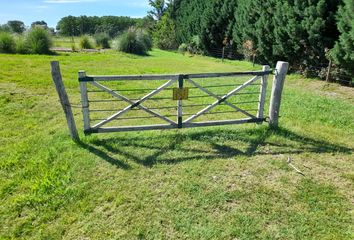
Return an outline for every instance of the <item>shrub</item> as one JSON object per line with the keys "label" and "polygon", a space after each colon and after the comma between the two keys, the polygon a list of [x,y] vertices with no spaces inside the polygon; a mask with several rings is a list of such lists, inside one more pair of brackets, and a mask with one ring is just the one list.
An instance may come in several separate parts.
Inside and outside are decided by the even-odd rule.
{"label": "shrub", "polygon": [[24,37],[20,36],[16,39],[16,53],[22,54],[26,54],[29,53],[29,49],[26,41]]}
{"label": "shrub", "polygon": [[94,47],[91,41],[90,42],[90,37],[87,35],[83,35],[82,37],[81,35],[80,41],[80,45],[81,49],[93,49]]}
{"label": "shrub", "polygon": [[179,46],[178,50],[180,53],[185,54],[188,50],[188,45],[184,43],[183,43]]}
{"label": "shrub", "polygon": [[0,32],[6,32],[10,33],[11,32],[11,28],[6,24],[2,24],[4,25],[0,25]]}
{"label": "shrub", "polygon": [[117,50],[123,52],[144,55],[151,49],[152,45],[151,40],[147,33],[141,30],[132,27],[128,29],[128,31],[121,35],[117,40]]}
{"label": "shrub", "polygon": [[153,46],[152,40],[148,33],[146,31],[142,30],[137,30],[137,37],[138,41],[144,42],[143,43],[145,46],[147,51],[151,50]]}
{"label": "shrub", "polygon": [[196,36],[193,36],[188,47],[188,51],[193,54],[202,54],[203,52],[202,48],[203,50],[202,42],[199,36],[198,35],[194,35]]}
{"label": "shrub", "polygon": [[1,32],[0,35],[0,53],[14,53],[15,51],[15,41],[13,37],[10,33],[5,32]]}
{"label": "shrub", "polygon": [[254,62],[257,52],[257,48],[256,50],[253,41],[249,40],[246,40],[242,45],[242,52],[246,60],[250,61],[252,60]]}
{"label": "shrub", "polygon": [[94,36],[96,43],[96,45],[101,47],[104,48],[110,48],[109,42],[110,38],[108,34],[106,33],[99,33]]}
{"label": "shrub", "polygon": [[40,27],[33,27],[28,33],[26,37],[26,44],[28,47],[30,52],[36,54],[46,54],[50,53],[50,48],[52,45],[52,40],[50,35],[47,30],[44,29]]}

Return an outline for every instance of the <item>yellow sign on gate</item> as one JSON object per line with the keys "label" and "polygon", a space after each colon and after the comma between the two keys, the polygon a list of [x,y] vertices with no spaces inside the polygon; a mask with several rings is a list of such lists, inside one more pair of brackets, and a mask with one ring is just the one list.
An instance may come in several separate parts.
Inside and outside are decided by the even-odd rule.
{"label": "yellow sign on gate", "polygon": [[189,92],[189,88],[173,88],[173,100],[188,100]]}

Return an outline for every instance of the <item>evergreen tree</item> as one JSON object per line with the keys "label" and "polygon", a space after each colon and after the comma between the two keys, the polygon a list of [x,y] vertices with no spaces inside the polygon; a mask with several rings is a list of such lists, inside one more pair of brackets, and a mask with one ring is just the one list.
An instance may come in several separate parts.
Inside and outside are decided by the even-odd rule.
{"label": "evergreen tree", "polygon": [[340,36],[338,41],[336,43],[334,48],[331,53],[336,63],[348,71],[352,74],[354,74],[354,0],[344,0],[344,5],[340,7],[337,15],[338,23],[338,28],[340,32]]}
{"label": "evergreen tree", "polygon": [[335,29],[334,13],[336,12],[339,2],[339,0],[313,0],[309,1],[297,0],[286,0],[282,2],[278,1],[274,17],[274,33],[275,43],[273,55],[278,58],[280,57],[294,65],[299,65],[304,67],[321,65],[326,63],[325,49],[333,47],[335,41],[338,37],[338,33]]}
{"label": "evergreen tree", "polygon": [[236,0],[217,0],[215,1],[211,1],[209,5],[207,5],[204,13],[201,17],[201,22],[200,37],[203,43],[204,47],[207,52],[212,50],[216,48],[220,49],[226,44],[225,39],[228,43],[232,38],[232,30],[234,22],[234,11],[236,4]]}
{"label": "evergreen tree", "polygon": [[153,41],[155,46],[161,49],[169,50],[170,49],[177,49],[178,45],[176,41],[175,26],[174,22],[172,20],[168,15],[169,14],[165,14],[157,23],[154,30],[153,35]]}
{"label": "evergreen tree", "polygon": [[149,4],[153,9],[148,12],[150,16],[157,20],[160,20],[164,14],[167,9],[167,5],[165,1],[166,0],[149,0]]}
{"label": "evergreen tree", "polygon": [[327,64],[325,49],[332,48],[339,35],[334,17],[341,0],[251,0],[215,0],[211,1],[189,0],[175,0],[171,6],[171,17],[175,22],[177,43],[188,43],[195,36],[199,36],[203,47],[208,52],[215,48],[221,48],[225,39],[232,40],[240,53],[250,57],[256,53],[258,63],[272,63],[280,59],[288,61],[293,65],[306,67]]}

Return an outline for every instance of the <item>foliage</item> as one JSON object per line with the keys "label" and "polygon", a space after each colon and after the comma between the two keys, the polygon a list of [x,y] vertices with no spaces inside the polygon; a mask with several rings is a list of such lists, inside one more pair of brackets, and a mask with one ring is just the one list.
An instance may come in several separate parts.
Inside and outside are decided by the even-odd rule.
{"label": "foliage", "polygon": [[341,0],[315,0],[311,1],[293,0],[272,0],[266,1],[256,0],[252,1],[246,0],[219,0],[211,1],[189,0],[177,0],[170,6],[171,18],[175,21],[176,31],[176,38],[178,43],[188,43],[192,37],[197,35],[201,38],[203,50],[207,53],[216,49],[221,50],[225,38],[234,45],[240,53],[244,53],[244,45],[245,41],[251,41],[257,51],[257,62],[273,64],[280,59],[288,61],[294,66],[302,66],[307,67],[319,65],[326,63],[325,48],[332,48],[338,35],[334,16]]}
{"label": "foliage", "polygon": [[8,21],[7,24],[10,28],[12,32],[21,34],[22,33],[26,30],[25,24],[21,21],[17,20],[11,20],[13,21]]}
{"label": "foliage", "polygon": [[257,49],[255,49],[253,42],[250,40],[246,40],[242,45],[243,50],[242,51],[243,54],[248,61],[249,59],[249,61],[254,59],[257,53]]}
{"label": "foliage", "polygon": [[94,47],[92,42],[91,41],[90,36],[86,35],[82,35],[84,36],[81,36],[80,40],[80,44],[79,42],[81,49],[93,49]]}
{"label": "foliage", "polygon": [[161,19],[166,11],[167,10],[167,6],[165,0],[149,0],[149,4],[153,9],[148,12],[149,16],[157,20],[161,20]]}
{"label": "foliage", "polygon": [[28,44],[25,37],[23,36],[18,36],[15,41],[16,43],[16,53],[23,54],[28,54],[30,52],[29,49]]}
{"label": "foliage", "polygon": [[109,42],[110,38],[108,34],[106,33],[98,33],[94,35],[95,41],[97,46],[99,46],[103,48],[110,48],[110,46]]}
{"label": "foliage", "polygon": [[334,48],[331,54],[335,61],[335,63],[352,74],[354,76],[354,13],[354,2],[351,0],[344,0],[344,5],[340,7],[337,15],[338,23],[338,27],[340,34],[339,39],[336,43]]}
{"label": "foliage", "polygon": [[153,37],[154,45],[159,48],[165,50],[171,49],[175,49],[179,46],[178,45],[176,41],[175,25],[173,21],[169,17],[167,14],[162,17],[160,21],[158,21],[155,28],[153,33]]}
{"label": "foliage", "polygon": [[36,21],[31,24],[31,28],[35,27],[36,26],[43,27],[41,28],[48,29],[48,26],[46,22],[42,20],[43,21]]}
{"label": "foliage", "polygon": [[151,45],[151,40],[150,38],[145,31],[131,27],[117,39],[117,45],[116,47],[118,51],[135,54],[142,55],[146,55],[147,53],[151,48],[152,44]]}
{"label": "foliage", "polygon": [[6,24],[2,24],[1,26],[0,24],[0,32],[11,32],[11,28]]}
{"label": "foliage", "polygon": [[59,21],[57,25],[57,29],[61,35],[66,36],[78,36],[86,34],[93,35],[97,33],[103,32],[108,33],[111,38],[116,36],[124,31],[130,27],[138,23],[138,19],[134,19],[129,17],[107,16],[100,17],[94,16],[87,16],[83,15],[78,17],[70,16],[64,17]]}
{"label": "foliage", "polygon": [[298,0],[291,2],[277,2],[274,17],[274,34],[275,42],[273,50],[273,61],[277,58],[282,58],[288,61],[293,65],[306,67],[326,65],[329,63],[327,62],[325,48],[331,49],[334,45],[335,40],[338,39],[338,32],[335,21],[334,16],[340,2],[339,0],[333,0],[327,1],[323,0],[305,1]]}
{"label": "foliage", "polygon": [[136,28],[143,29],[145,29],[151,36],[153,32],[156,22],[152,16],[148,15],[141,19],[137,19],[137,21]]}
{"label": "foliage", "polygon": [[16,48],[15,41],[13,37],[10,33],[6,32],[0,32],[0,53],[14,53]]}
{"label": "foliage", "polygon": [[233,26],[235,21],[234,17],[234,13],[236,6],[236,0],[217,0],[213,1],[185,0],[177,1],[171,7],[171,17],[175,20],[177,28],[176,29],[176,38],[179,43],[188,42],[196,35],[200,36],[202,43],[203,51],[207,52],[211,52],[216,49],[221,49],[223,46],[223,42],[225,38],[231,39]]}
{"label": "foliage", "polygon": [[38,27],[36,26],[29,31],[26,37],[26,43],[28,47],[30,52],[36,54],[46,54],[50,53],[50,48],[52,45],[52,40],[50,35],[47,30],[43,29],[42,27]]}
{"label": "foliage", "polygon": [[234,12],[236,7],[237,1],[235,0],[218,0],[209,2],[201,18],[201,27],[198,34],[201,39],[203,48],[207,53],[212,52],[216,49],[221,49],[225,45],[224,42],[225,39],[232,39],[233,26],[235,23],[235,19]]}
{"label": "foliage", "polygon": [[137,29],[137,37],[138,41],[142,42],[147,50],[148,51],[152,50],[153,44],[152,40],[149,34],[145,30],[141,29]]}
{"label": "foliage", "polygon": [[185,43],[183,43],[179,46],[178,51],[183,54],[187,52],[188,50],[188,45]]}
{"label": "foliage", "polygon": [[202,54],[203,52],[203,47],[201,39],[198,35],[194,35],[196,36],[193,36],[190,42],[188,47],[188,51],[193,54]]}

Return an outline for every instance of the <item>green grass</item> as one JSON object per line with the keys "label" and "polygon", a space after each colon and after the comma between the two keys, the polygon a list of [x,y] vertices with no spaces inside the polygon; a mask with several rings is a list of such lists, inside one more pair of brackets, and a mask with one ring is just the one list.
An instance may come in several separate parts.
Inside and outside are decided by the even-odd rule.
{"label": "green grass", "polygon": [[[260,69],[245,62],[226,62],[204,57],[189,57],[154,49],[147,58],[112,52],[90,54],[81,53],[53,56],[21,55],[0,55],[0,200],[0,239],[353,239],[354,163],[353,153],[354,143],[354,112],[353,89],[292,75],[287,78],[281,110],[280,129],[273,130],[264,125],[244,125],[178,130],[120,133],[86,136],[80,131],[82,142],[77,144],[70,140],[63,115],[50,75],[49,61],[59,59],[63,76],[72,104],[79,104],[80,100],[77,78],[77,70],[86,70],[88,74],[134,74],[237,71]],[[293,158],[293,163],[304,172],[305,176],[298,175],[286,162],[289,156]],[[82,129],[82,117],[80,109],[75,108],[74,112],[78,127]],[[154,87],[156,81],[141,86]],[[130,88],[130,83],[123,87]]]}
{"label": "green grass", "polygon": [[[59,36],[61,37],[53,37],[53,47],[60,48],[67,48],[72,49],[72,46],[75,46],[75,50],[79,50],[81,49],[80,42],[81,37],[65,37]],[[94,44],[95,42],[94,38],[93,37],[89,37],[91,43]]]}

